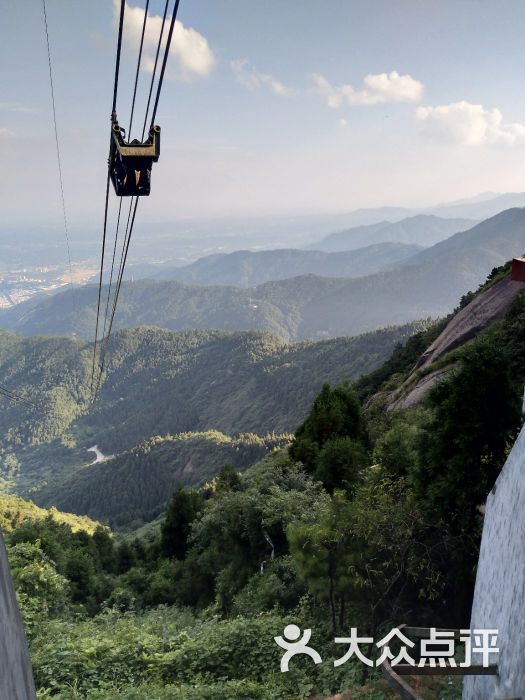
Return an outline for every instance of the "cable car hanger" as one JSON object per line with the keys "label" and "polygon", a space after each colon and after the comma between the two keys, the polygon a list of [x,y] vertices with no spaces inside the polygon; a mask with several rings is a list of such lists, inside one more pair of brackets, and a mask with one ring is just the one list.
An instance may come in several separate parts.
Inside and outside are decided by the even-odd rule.
{"label": "cable car hanger", "polygon": [[150,128],[148,139],[144,142],[134,139],[130,142],[125,141],[125,130],[119,124],[114,113],[112,120],[109,161],[108,159],[110,177],[114,187],[116,195],[120,197],[139,196],[149,196],[151,189],[151,174],[152,164],[158,161],[160,154],[160,126],[155,125]]}

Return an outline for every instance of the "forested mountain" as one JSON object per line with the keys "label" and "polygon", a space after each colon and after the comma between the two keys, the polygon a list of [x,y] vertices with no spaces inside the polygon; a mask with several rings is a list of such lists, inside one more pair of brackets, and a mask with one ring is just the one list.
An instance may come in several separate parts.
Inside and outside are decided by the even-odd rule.
{"label": "forested mountain", "polygon": [[159,516],[165,511],[166,505],[177,485],[200,486],[213,479],[227,463],[240,472],[263,458],[267,452],[288,446],[292,435],[271,435],[261,436],[245,433],[233,438],[216,431],[209,431],[204,433],[186,433],[175,436],[155,437],[116,457],[77,472],[58,485],[38,493],[39,502],[81,514],[90,514],[114,528],[135,529]]}
{"label": "forested mountain", "polygon": [[[216,431],[152,438],[106,462],[82,469],[57,485],[40,490],[41,497],[107,518],[117,526],[133,527],[168,507],[143,539],[113,537],[101,528],[73,532],[59,515],[12,518],[14,509],[33,511],[34,506],[15,500],[10,509],[7,544],[11,567],[30,642],[39,692],[66,700],[74,693],[103,700],[158,697],[164,700],[311,698],[346,690],[357,699],[390,697],[386,683],[356,663],[333,668],[333,638],[353,624],[374,639],[383,634],[383,619],[396,626],[408,619],[421,626],[466,627],[468,622],[482,520],[478,508],[492,488],[521,422],[521,395],[525,372],[525,293],[521,284],[508,280],[509,264],[494,271],[480,289],[463,297],[458,312],[415,333],[372,373],[350,384],[322,385],[291,436],[222,435]],[[197,371],[207,382],[211,401],[217,377],[224,411],[231,411],[224,388],[236,389],[262,362],[267,375],[294,368],[301,351],[315,350],[314,372],[335,378],[350,342],[343,339],[291,348],[265,334],[174,333],[153,328],[119,332],[99,408],[105,420],[131,428],[117,406],[129,394],[137,411],[139,375],[146,373],[140,398],[143,418],[149,419],[148,397],[155,397],[159,421],[173,402],[159,403],[160,392],[180,375]],[[314,628],[322,664],[295,665],[290,674],[275,673],[281,653],[272,639],[291,623]],[[18,339],[4,334],[2,357],[14,381],[32,370],[11,355],[26,343],[67,345],[60,357],[74,362],[70,351],[84,344],[58,340]],[[392,404],[392,395],[405,394],[433,365],[454,367],[419,403],[401,407]],[[431,697],[460,700],[461,685],[446,677],[433,681]],[[221,339],[227,339],[225,373],[220,375],[212,360]],[[70,425],[69,440],[90,435],[84,415]],[[214,480],[198,490],[175,485],[179,478],[189,483],[195,474]],[[304,364],[300,382],[303,392],[312,380]],[[290,385],[280,373],[282,403]],[[53,359],[44,357],[44,374],[50,374]],[[212,362],[209,377],[203,373],[203,364]],[[330,356],[337,343],[341,354]]]}
{"label": "forested mountain", "polygon": [[188,266],[175,268],[163,268],[155,275],[155,279],[173,279],[187,284],[210,285],[229,285],[241,287],[252,287],[274,280],[279,280],[306,274],[314,274],[326,277],[361,277],[406,260],[421,250],[421,246],[392,242],[369,245],[365,243],[365,247],[335,254],[312,250],[284,249],[254,252],[246,250],[241,250],[233,253],[211,255],[200,259]]}
{"label": "forested mountain", "polygon": [[352,380],[378,366],[386,359],[396,345],[414,332],[415,326],[411,325],[361,336],[291,346],[268,333],[207,331],[175,332],[152,328],[140,328],[116,333],[111,342],[107,367],[96,403],[90,403],[92,344],[60,338],[23,338],[6,333],[0,333],[0,372],[4,384],[34,405],[16,404],[1,398],[0,425],[1,477],[19,492],[27,494],[37,485],[53,484],[76,469],[93,461],[93,455],[85,451],[96,443],[106,455],[120,453],[153,436],[199,431],[217,430],[231,436],[249,432],[260,434],[290,432],[307,412],[310,402],[325,381]]}
{"label": "forested mountain", "polygon": [[[263,452],[282,443],[278,437],[241,436],[233,441],[217,433],[151,439],[111,461],[84,469],[61,485],[55,496],[81,510],[114,510],[115,524],[133,525],[167,507],[145,539],[113,538],[100,527],[92,534],[77,532],[51,518],[21,521],[8,535],[7,543],[13,575],[29,636],[38,687],[42,692],[52,689],[58,700],[69,700],[73,683],[76,692],[102,700],[158,697],[168,700],[309,698],[345,690],[354,698],[390,698],[386,684],[358,663],[333,667],[333,638],[353,624],[373,639],[383,635],[383,619],[396,626],[408,619],[421,626],[467,627],[482,521],[479,509],[495,481],[522,420],[521,395],[525,372],[525,291],[508,278],[509,265],[495,271],[482,288],[462,299],[460,311],[410,337],[380,368],[351,385],[323,386],[293,434],[290,447],[273,451],[244,470],[245,449]],[[316,629],[316,647],[324,662],[316,666],[296,664],[288,675],[275,672],[281,653],[272,640],[291,622]],[[199,449],[210,439],[221,452],[216,461],[239,459],[200,490],[177,487],[168,498],[176,470],[181,477],[194,463],[193,455],[177,454],[177,443]],[[437,384],[417,406],[391,407],[391,394],[410,383],[415,364],[425,372],[427,359],[454,365],[454,371]],[[461,685],[446,677],[433,680],[428,697],[460,700]],[[144,504],[152,510],[125,511]],[[480,305],[486,314],[480,324]]]}
{"label": "forested mountain", "polygon": [[[353,335],[393,324],[401,324],[429,316],[436,317],[450,312],[461,296],[481,283],[492,268],[525,251],[525,209],[511,209],[418,253],[393,269],[356,279],[326,278],[309,275],[271,282],[252,288],[186,286],[176,282],[157,282],[145,280],[124,284],[115,327],[123,327],[140,324],[157,325],[171,329],[218,328],[230,331],[246,329],[268,330],[286,340]],[[92,286],[58,294],[39,303],[22,304],[0,315],[0,325],[21,334],[77,335],[86,338],[94,337],[96,301],[96,289]]]}
{"label": "forested mountain", "polygon": [[32,502],[13,495],[0,494],[0,528],[3,533],[8,533],[20,527],[23,523],[47,520],[66,526],[74,532],[82,532],[93,534],[100,524],[85,516],[69,513],[61,512],[54,507],[47,509],[39,507]]}
{"label": "forested mountain", "polygon": [[353,328],[355,333],[382,325],[387,317],[393,323],[405,322],[411,319],[429,316],[437,317],[452,311],[459,299],[470,290],[477,288],[493,268],[502,264],[511,257],[522,254],[525,249],[525,209],[510,209],[477,225],[468,231],[459,233],[423,251],[395,269],[364,278],[347,281],[345,285],[314,300],[305,307],[298,333],[301,337],[307,337],[318,329],[318,318],[323,315],[324,329],[329,335],[336,333],[344,317],[344,328]]}
{"label": "forested mountain", "polygon": [[323,251],[351,251],[367,245],[388,242],[399,242],[427,247],[445,239],[454,234],[468,229],[475,225],[476,220],[461,218],[453,218],[447,219],[432,215],[425,215],[421,214],[394,222],[386,221],[353,228],[332,234],[308,247]]}
{"label": "forested mountain", "polygon": [[[233,287],[201,287],[185,285],[178,282],[140,280],[123,283],[114,328],[142,325],[154,325],[175,330],[216,328],[229,331],[250,329],[267,330],[287,340],[295,339],[298,313],[297,302],[287,300],[281,296],[266,300],[254,290],[244,290]],[[61,293],[40,301],[30,301],[0,313],[0,327],[25,335],[42,334],[68,336],[72,335],[87,339],[94,338],[96,316],[97,288],[92,285]],[[107,287],[103,288],[103,299],[107,293]],[[341,282],[333,280],[336,286]]]}

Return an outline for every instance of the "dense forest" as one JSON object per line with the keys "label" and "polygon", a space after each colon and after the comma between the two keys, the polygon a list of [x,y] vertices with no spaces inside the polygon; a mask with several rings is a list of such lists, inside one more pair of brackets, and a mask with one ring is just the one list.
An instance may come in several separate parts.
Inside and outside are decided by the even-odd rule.
{"label": "dense forest", "polygon": [[[447,321],[421,331],[396,350],[383,367],[352,385],[346,382],[322,386],[287,447],[281,447],[241,473],[236,465],[224,464],[217,476],[198,489],[177,485],[158,524],[136,535],[114,536],[104,528],[76,530],[54,517],[16,522],[7,538],[12,568],[30,640],[33,663],[41,698],[105,700],[297,700],[349,690],[351,698],[376,699],[392,697],[378,674],[352,661],[335,669],[332,660],[341,654],[333,638],[352,626],[373,637],[402,622],[419,626],[468,627],[482,519],[480,510],[521,425],[521,394],[525,373],[525,293],[520,292],[503,317],[453,352],[454,370],[432,388],[418,405],[402,410],[387,410],[390,393],[405,382],[421,352],[440,332]],[[279,673],[280,650],[272,640],[291,622],[314,631],[313,644],[324,660],[317,667],[297,659],[288,675]],[[444,678],[431,697],[449,700],[460,697],[460,682]],[[495,270],[481,292],[507,272]],[[459,306],[465,308],[477,295],[468,295]]]}
{"label": "dense forest", "polygon": [[240,471],[260,460],[266,453],[275,451],[289,443],[291,434],[258,436],[250,433],[243,433],[233,438],[216,431],[209,431],[204,433],[185,433],[175,436],[153,437],[114,458],[79,471],[56,486],[43,488],[38,493],[38,503],[54,505],[64,511],[86,514],[109,525],[114,529],[134,530],[156,518],[164,512],[171,493],[177,485],[200,486],[213,479],[225,463]]}
{"label": "dense forest", "polygon": [[[0,332],[0,369],[4,383],[34,405],[17,404],[0,397],[0,474],[6,485],[17,492],[38,499],[37,487],[53,488],[64,478],[93,461],[93,454],[85,451],[97,443],[105,455],[113,455],[133,448],[152,437],[215,430],[235,438],[241,433],[291,433],[308,412],[309,405],[325,381],[336,383],[344,379],[352,380],[382,364],[396,346],[424,324],[412,324],[355,337],[289,345],[269,333],[206,331],[173,332],[156,328],[140,328],[121,331],[112,338],[108,361],[96,403],[90,403],[92,344],[60,338],[26,338]],[[173,454],[174,463],[181,458]]]}

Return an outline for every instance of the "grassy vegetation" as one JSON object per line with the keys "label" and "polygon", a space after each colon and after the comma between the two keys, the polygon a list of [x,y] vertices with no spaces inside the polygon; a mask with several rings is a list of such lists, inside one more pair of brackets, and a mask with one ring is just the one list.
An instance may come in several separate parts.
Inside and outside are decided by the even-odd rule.
{"label": "grassy vegetation", "polygon": [[27,521],[38,521],[50,518],[55,522],[66,525],[74,532],[84,532],[92,535],[100,524],[87,517],[71,513],[65,513],[60,511],[54,507],[48,509],[40,508],[31,501],[15,496],[5,494],[0,496],[0,530],[5,533],[9,533],[16,529],[23,523]]}

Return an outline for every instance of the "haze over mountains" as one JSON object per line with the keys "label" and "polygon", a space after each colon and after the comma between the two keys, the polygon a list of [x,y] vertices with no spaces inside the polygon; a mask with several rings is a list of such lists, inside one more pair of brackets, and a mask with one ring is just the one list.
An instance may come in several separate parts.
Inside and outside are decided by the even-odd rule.
{"label": "haze over mountains", "polygon": [[[478,221],[492,216],[508,208],[525,206],[525,193],[484,193],[473,198],[420,209],[399,207],[381,207],[355,210],[345,213],[247,218],[187,220],[178,220],[137,225],[130,251],[130,265],[141,265],[145,262],[169,261],[170,265],[187,263],[209,254],[233,252],[240,249],[265,250],[280,248],[305,248],[335,232],[387,221],[393,223],[420,215],[431,215],[441,218],[468,219]],[[21,266],[64,265],[67,258],[64,248],[64,234],[60,225],[36,227],[0,225],[0,262],[7,266]],[[98,225],[81,226],[72,222],[70,231],[72,262],[98,261],[100,254],[100,241]],[[375,241],[368,240],[361,245],[369,245]],[[422,245],[429,243],[413,241]]]}
{"label": "haze over mountains", "polygon": [[349,278],[365,276],[406,260],[422,250],[422,246],[395,242],[382,242],[357,249],[334,253],[328,253],[316,250],[281,249],[255,252],[243,250],[232,253],[206,256],[185,267],[174,268],[164,267],[154,275],[154,279],[173,279],[187,284],[210,285],[229,285],[241,287],[252,287],[271,281],[285,279],[306,274],[314,274],[327,277],[345,277]]}
{"label": "haze over mountains", "polygon": [[374,208],[357,209],[347,215],[346,219],[348,227],[362,226],[377,223],[383,221],[396,222],[419,214],[432,215],[445,218],[464,218],[478,220],[489,218],[509,208],[525,207],[525,193],[503,193],[485,192],[472,197],[431,207],[416,209],[389,206]]}
{"label": "haze over mountains", "polygon": [[[514,208],[506,211],[418,253],[388,270],[356,279],[331,278],[309,275],[273,281],[248,289],[230,286],[190,286],[175,282],[141,280],[123,285],[115,327],[154,325],[177,330],[215,328],[232,331],[247,329],[268,330],[289,341],[357,334],[382,327],[445,314],[453,309],[462,295],[478,286],[494,267],[525,251],[525,209]],[[37,303],[29,302],[0,313],[0,326],[21,334],[75,335],[88,339],[94,336],[96,301],[96,287],[89,286],[61,293]]]}
{"label": "haze over mountains", "polygon": [[[98,287],[90,285],[23,303],[0,313],[0,326],[18,334],[0,332],[0,372],[6,385],[50,412],[7,402],[0,415],[0,476],[6,485],[47,505],[55,502],[128,527],[131,510],[119,506],[118,485],[127,472],[142,481],[156,464],[157,488],[151,488],[142,517],[146,520],[160,512],[176,477],[195,485],[212,476],[221,461],[227,458],[241,468],[288,439],[287,434],[297,426],[323,383],[352,380],[382,364],[396,344],[413,334],[417,320],[444,315],[456,307],[461,296],[483,282],[494,267],[525,251],[525,209],[513,208],[425,248],[406,242],[382,242],[344,252],[302,250],[240,251],[230,255],[208,256],[191,265],[169,272],[201,284],[185,284],[178,280],[146,279],[124,282],[108,359],[97,402],[89,405],[89,384]],[[417,216],[394,224],[367,226],[367,235],[392,235],[442,237],[466,220],[446,220],[431,216]],[[85,451],[94,444],[116,457],[76,476],[93,458]],[[108,494],[103,508],[91,495],[100,483]],[[132,511],[138,513],[142,495],[138,490]],[[324,273],[285,276],[313,268]],[[289,345],[303,339],[327,339],[320,342]]]}
{"label": "haze over mountains", "polygon": [[361,248],[361,246],[389,242],[398,242],[423,246],[430,246],[456,233],[472,228],[478,221],[460,218],[446,219],[433,215],[416,215],[394,223],[387,221],[353,228],[332,234],[322,240],[312,244],[308,247],[319,250],[331,252],[338,251],[349,251]]}
{"label": "haze over mountains", "polygon": [[487,276],[493,268],[502,264],[510,258],[525,251],[525,208],[508,210],[477,225],[468,231],[457,234],[419,253],[408,261],[389,271],[359,279],[350,280],[338,290],[333,290],[311,304],[305,310],[299,332],[306,337],[316,330],[319,314],[323,316],[326,332],[330,335],[336,334],[344,315],[345,327],[361,330],[382,326],[389,322],[394,324],[428,316],[437,317],[450,312],[465,293],[476,288]]}

